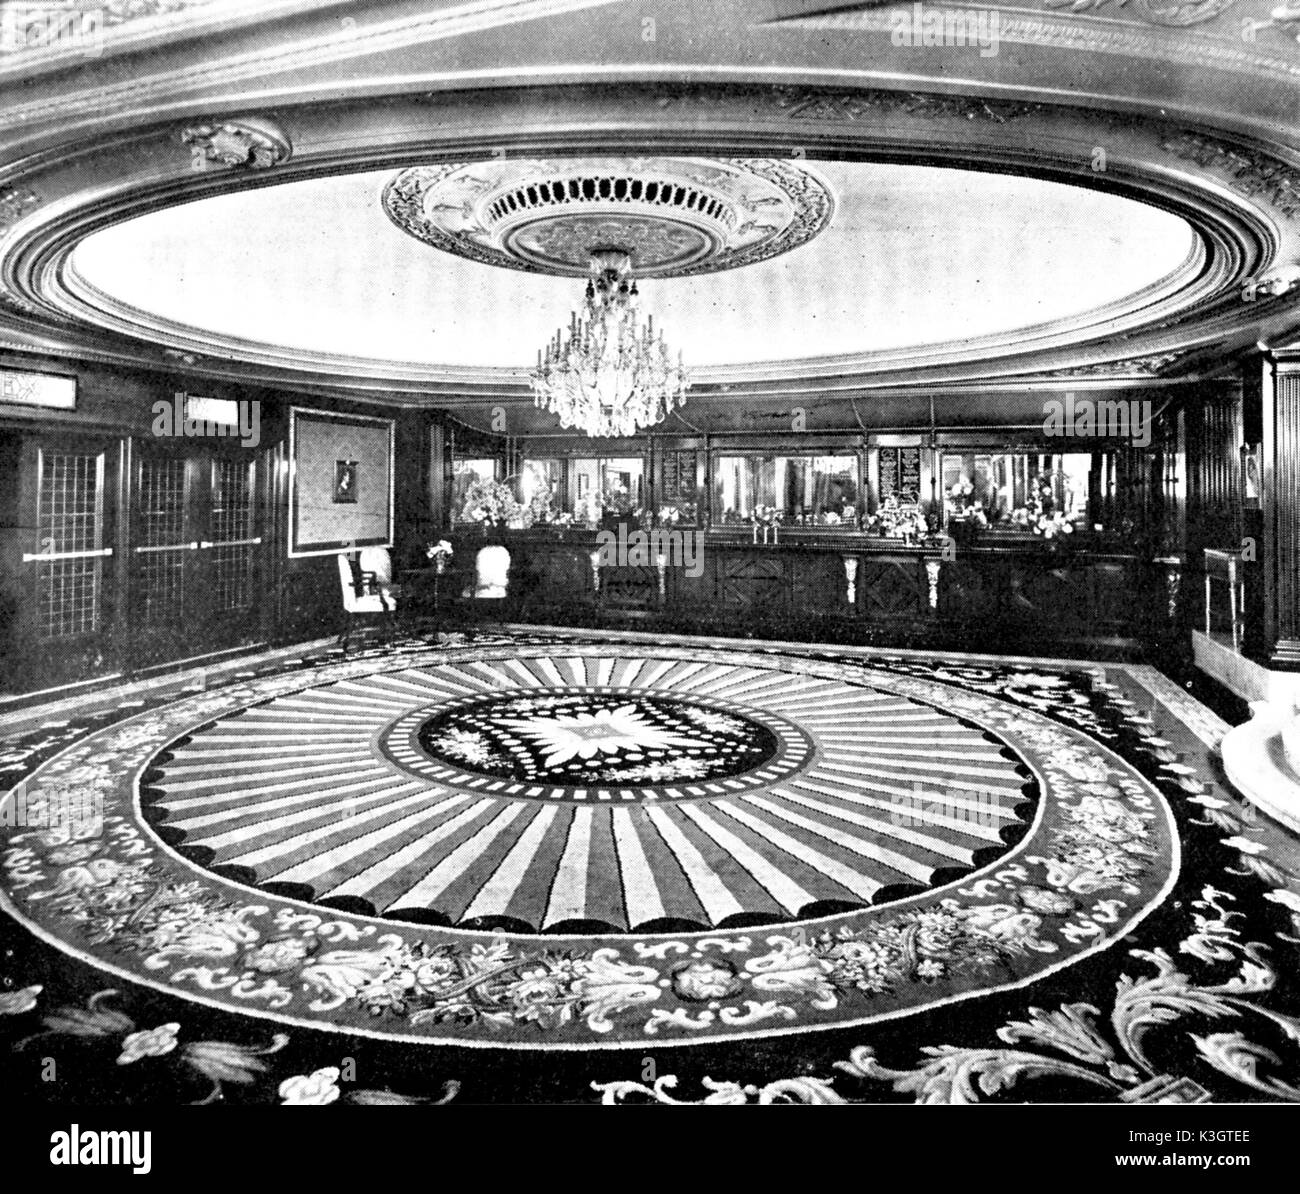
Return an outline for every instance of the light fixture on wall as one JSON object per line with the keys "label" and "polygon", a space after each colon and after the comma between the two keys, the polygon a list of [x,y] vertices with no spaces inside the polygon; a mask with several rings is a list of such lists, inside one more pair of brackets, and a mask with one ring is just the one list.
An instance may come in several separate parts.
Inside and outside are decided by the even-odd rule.
{"label": "light fixture on wall", "polygon": [[539,352],[537,370],[530,376],[536,406],[556,414],[562,425],[582,430],[592,437],[631,436],[641,429],[658,423],[683,403],[690,383],[679,352],[675,365],[660,332],[656,338],[652,316],[642,321],[637,308],[638,288],[632,272],[631,254],[614,247],[591,250],[591,279],[587,285],[584,315],[573,312],[568,329],[559,330],[543,352]]}

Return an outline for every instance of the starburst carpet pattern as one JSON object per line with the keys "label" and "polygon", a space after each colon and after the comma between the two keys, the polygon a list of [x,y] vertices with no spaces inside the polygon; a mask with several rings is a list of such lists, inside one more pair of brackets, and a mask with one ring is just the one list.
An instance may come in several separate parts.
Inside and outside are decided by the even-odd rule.
{"label": "starburst carpet pattern", "polygon": [[[0,1019],[21,1054],[32,1039],[118,1052],[91,1082],[118,1086],[149,1057],[173,1076],[126,1097],[376,1101],[419,1099],[674,1101],[978,1100],[1021,1082],[1024,1097],[1188,1101],[1295,1094],[1294,995],[1281,960],[1296,960],[1295,842],[1216,786],[1203,744],[1123,668],[993,665],[858,652],[523,633],[407,643],[344,660],[330,655],[248,674],[218,688],[54,727],[6,745],[4,782],[10,789],[3,861],[6,960]],[[365,1054],[377,1087],[348,1087],[330,1058]],[[93,794],[98,823],[67,816]],[[1195,1018],[1242,1020],[1227,1034]],[[1155,1055],[1154,1028],[1179,1047]],[[920,1058],[918,1044],[952,1046]]]}

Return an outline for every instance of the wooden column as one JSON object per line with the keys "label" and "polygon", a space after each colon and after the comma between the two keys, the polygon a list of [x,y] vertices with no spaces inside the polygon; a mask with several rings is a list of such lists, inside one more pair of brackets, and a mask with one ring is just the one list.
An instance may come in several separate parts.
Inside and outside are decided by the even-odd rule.
{"label": "wooden column", "polygon": [[1269,667],[1300,671],[1300,361],[1286,361],[1275,366],[1263,361],[1258,366],[1264,407],[1261,508],[1264,529],[1263,564],[1265,599],[1264,622],[1264,646]]}

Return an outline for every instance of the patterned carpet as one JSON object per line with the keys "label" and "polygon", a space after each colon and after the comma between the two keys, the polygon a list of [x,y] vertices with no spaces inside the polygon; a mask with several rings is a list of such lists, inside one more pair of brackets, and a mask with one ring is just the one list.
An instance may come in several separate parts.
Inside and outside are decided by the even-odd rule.
{"label": "patterned carpet", "polygon": [[[136,1101],[437,1101],[453,1095],[479,1101],[974,1101],[997,1097],[1185,1101],[1298,1097],[1293,984],[1300,919],[1295,842],[1214,784],[1203,743],[1123,669],[977,664],[886,655],[576,635],[517,634],[427,641],[255,670],[208,689],[45,728],[5,747],[5,984],[0,1011],[12,1048],[99,1050],[86,1089]],[[371,1086],[350,1085],[339,1060],[365,1055]]]}
{"label": "patterned carpet", "polygon": [[208,725],[168,751],[149,787],[150,818],[165,840],[184,844],[186,856],[266,889],[366,914],[511,931],[693,931],[779,920],[876,902],[883,889],[928,887],[1000,854],[1034,783],[1006,746],[975,725],[911,699],[820,676],[790,674],[768,663],[716,662],[622,648],[578,653],[491,654],[481,658],[376,673],[270,699]]}

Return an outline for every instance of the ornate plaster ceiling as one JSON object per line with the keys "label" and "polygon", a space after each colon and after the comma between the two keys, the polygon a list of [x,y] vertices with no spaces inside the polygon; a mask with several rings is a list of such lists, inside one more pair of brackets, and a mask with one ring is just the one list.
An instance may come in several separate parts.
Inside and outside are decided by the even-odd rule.
{"label": "ornate plaster ceiling", "polygon": [[[1295,335],[1300,295],[1300,11],[1269,0],[1042,0],[989,6],[999,17],[997,46],[898,43],[892,8],[876,3],[774,0],[666,7],[650,0],[438,0],[418,7],[392,0],[161,0],[113,6],[95,54],[56,44],[0,59],[7,99],[0,111],[0,347],[149,366],[185,364],[199,373],[417,400],[526,398],[520,369],[578,299],[572,279],[485,264],[492,254],[543,272],[573,268],[589,230],[575,211],[549,224],[517,208],[489,222],[477,251],[468,227],[430,214],[423,182],[455,187],[458,166],[670,158],[775,164],[787,179],[825,180],[837,206],[822,232],[772,247],[789,229],[813,226],[792,205],[780,210],[782,228],[747,242],[719,221],[692,220],[657,272],[719,271],[647,282],[646,299],[709,384],[737,395],[976,386],[1171,375],[1195,361]],[[399,174],[416,181],[409,236],[384,215],[379,196]],[[925,168],[934,185],[880,181]]]}
{"label": "ornate plaster ceiling", "polygon": [[[667,222],[691,235],[650,239],[651,268],[691,274],[645,282],[641,299],[690,363],[722,374],[761,362],[796,365],[957,342],[1017,342],[1031,328],[1078,335],[1104,319],[1110,327],[1187,286],[1204,265],[1204,247],[1185,220],[1129,199],[1046,181],[958,170],[887,164],[827,162],[798,170],[824,196],[837,195],[835,217],[795,250],[766,257],[710,239],[674,215]],[[386,173],[363,173],[240,192],[155,212],[93,234],[70,257],[64,279],[92,317],[178,343],[219,345],[232,355],[279,356],[288,363],[316,356],[364,359],[380,375],[395,362],[437,367],[523,369],[581,299],[581,284],[567,276],[586,272],[585,242],[543,275],[538,233],[514,258],[495,246],[446,237],[451,253],[411,240],[383,216],[381,195],[391,202],[394,186]],[[609,219],[591,229],[555,220],[542,227],[571,236],[628,234],[626,219]],[[579,176],[596,164],[585,159],[510,173]],[[714,272],[694,274],[709,249]],[[625,162],[606,159],[606,176],[618,174]],[[766,241],[779,240],[783,225],[775,220]],[[503,243],[517,247],[525,236],[506,233]],[[750,264],[721,269],[735,255]],[[490,161],[471,173],[489,175]]]}

